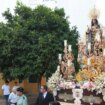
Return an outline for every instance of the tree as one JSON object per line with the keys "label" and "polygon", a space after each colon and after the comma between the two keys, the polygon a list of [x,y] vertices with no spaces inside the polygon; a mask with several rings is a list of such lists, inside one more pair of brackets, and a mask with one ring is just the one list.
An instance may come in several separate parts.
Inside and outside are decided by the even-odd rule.
{"label": "tree", "polygon": [[58,53],[62,53],[63,49],[63,40],[66,39],[72,44],[73,48],[73,52],[75,56],[75,67],[77,67],[77,58],[78,50],[77,46],[78,40],[79,35],[76,27],[69,27],[69,23],[67,18],[65,16],[64,9],[57,9],[53,10],[44,6],[38,6],[37,8],[33,9],[22,4],[23,3],[17,2],[17,5],[14,11],[15,15],[11,14],[10,10],[9,9],[3,13],[3,15],[7,21],[6,23],[0,23],[0,63],[1,71],[3,74],[3,78],[11,80],[16,78],[20,79],[24,79],[27,78],[32,75],[38,76],[38,78],[39,82],[41,78],[44,74],[47,78],[48,77],[56,70],[56,67],[58,63]]}

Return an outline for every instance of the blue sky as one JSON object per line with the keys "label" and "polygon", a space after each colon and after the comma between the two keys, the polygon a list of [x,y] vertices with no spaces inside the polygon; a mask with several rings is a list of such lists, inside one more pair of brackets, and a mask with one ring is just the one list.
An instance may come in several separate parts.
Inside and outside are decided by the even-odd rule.
{"label": "blue sky", "polygon": [[[58,7],[59,8],[64,8],[66,15],[67,16],[69,16],[69,20],[71,24],[71,26],[72,26],[76,25],[78,28],[80,35],[83,37],[85,33],[87,26],[88,25],[90,24],[90,20],[88,16],[88,14],[90,10],[90,9],[94,7],[94,3],[96,6],[100,11],[100,15],[99,22],[103,25],[105,26],[105,10],[104,3],[105,5],[105,0],[50,0],[52,1],[48,0],[44,0],[44,3],[43,0],[21,0],[22,2],[28,6],[31,6],[33,8],[38,5],[41,4],[45,5],[52,8]],[[7,8],[11,8],[10,9],[13,14],[13,10],[15,6],[17,0],[0,0],[0,21],[5,21],[3,17],[2,16],[3,10],[4,12]]]}

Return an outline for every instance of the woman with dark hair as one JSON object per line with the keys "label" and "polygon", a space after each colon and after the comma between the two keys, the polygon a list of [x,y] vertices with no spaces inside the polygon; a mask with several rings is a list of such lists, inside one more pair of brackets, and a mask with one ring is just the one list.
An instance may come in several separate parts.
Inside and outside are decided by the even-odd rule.
{"label": "woman with dark hair", "polygon": [[60,103],[56,101],[57,102],[52,102],[48,105],[62,105]]}

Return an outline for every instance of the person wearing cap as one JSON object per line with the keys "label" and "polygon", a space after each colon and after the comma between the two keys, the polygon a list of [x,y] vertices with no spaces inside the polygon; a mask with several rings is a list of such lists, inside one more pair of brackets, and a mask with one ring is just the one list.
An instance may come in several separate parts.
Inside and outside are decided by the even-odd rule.
{"label": "person wearing cap", "polygon": [[27,98],[24,94],[24,89],[21,87],[20,86],[17,90],[17,94],[19,97],[18,102],[17,100],[17,105],[28,105],[27,100]]}
{"label": "person wearing cap", "polygon": [[17,105],[18,98],[19,98],[16,93],[17,92],[15,87],[14,89],[13,87],[11,94],[9,95],[9,99],[8,100],[10,104],[8,105]]}

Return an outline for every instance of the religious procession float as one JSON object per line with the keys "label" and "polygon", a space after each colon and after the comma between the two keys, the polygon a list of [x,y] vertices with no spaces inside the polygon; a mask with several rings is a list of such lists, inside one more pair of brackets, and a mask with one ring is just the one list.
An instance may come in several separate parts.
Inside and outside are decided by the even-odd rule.
{"label": "religious procession float", "polygon": [[85,36],[85,42],[82,42],[82,41],[78,43],[79,54],[78,55],[78,61],[80,65],[80,69],[78,73],[75,73],[75,68],[73,63],[74,57],[72,51],[72,46],[67,44],[67,40],[64,40],[64,51],[63,55],[61,54],[59,54],[59,64],[55,73],[49,78],[48,83],[47,83],[49,88],[52,90],[56,100],[61,102],[68,103],[75,103],[75,105],[105,105],[105,34],[104,29],[98,22],[99,12],[94,6],[94,9],[92,9],[89,16],[90,16],[91,20],[91,25],[89,26],[87,26],[87,30]]}

